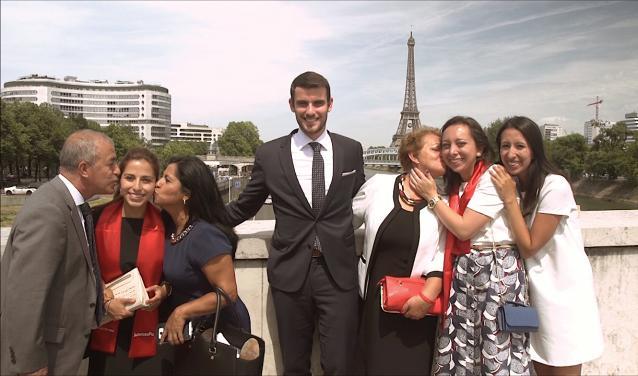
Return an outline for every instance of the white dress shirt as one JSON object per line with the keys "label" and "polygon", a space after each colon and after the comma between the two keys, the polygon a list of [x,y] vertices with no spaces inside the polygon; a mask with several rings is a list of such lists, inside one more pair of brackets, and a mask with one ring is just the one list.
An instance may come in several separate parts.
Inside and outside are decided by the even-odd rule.
{"label": "white dress shirt", "polygon": [[309,144],[312,142],[317,142],[321,144],[321,154],[324,161],[324,167],[325,189],[327,195],[333,174],[333,148],[330,136],[326,130],[315,140],[310,139],[303,131],[300,130],[292,135],[291,144],[291,152],[293,164],[296,176],[307,200],[312,208],[312,172],[313,150]]}
{"label": "white dress shirt", "polygon": [[84,217],[79,207],[81,205],[85,202],[84,198],[77,188],[65,177],[61,174],[58,174],[61,180],[69,191],[72,196],[76,206],[76,209],[79,214],[82,221],[83,227],[85,231],[85,237],[86,235],[86,227],[84,221]]}

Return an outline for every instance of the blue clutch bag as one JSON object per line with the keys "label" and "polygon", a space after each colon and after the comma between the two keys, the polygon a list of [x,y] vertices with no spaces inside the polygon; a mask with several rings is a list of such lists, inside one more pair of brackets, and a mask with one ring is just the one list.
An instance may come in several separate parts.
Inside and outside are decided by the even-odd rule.
{"label": "blue clutch bag", "polygon": [[498,308],[497,315],[497,322],[499,330],[507,332],[534,332],[538,330],[539,324],[538,314],[535,308],[518,303],[508,302]]}

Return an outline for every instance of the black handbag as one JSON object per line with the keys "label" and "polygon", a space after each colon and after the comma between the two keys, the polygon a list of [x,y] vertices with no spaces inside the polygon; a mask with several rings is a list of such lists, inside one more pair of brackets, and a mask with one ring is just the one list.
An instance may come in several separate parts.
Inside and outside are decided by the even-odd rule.
{"label": "black handbag", "polygon": [[535,308],[518,303],[511,302],[507,302],[497,310],[497,322],[499,330],[506,332],[534,332],[538,330],[539,324],[538,314]]}
{"label": "black handbag", "polygon": [[[265,347],[265,342],[259,337],[226,323],[219,323],[221,304],[218,304],[212,325],[199,325],[194,331],[192,340],[180,346],[175,349],[174,375],[262,375]],[[241,348],[252,338],[252,344],[258,344],[258,355],[249,360],[240,358]],[[221,301],[222,296],[230,303],[229,297],[222,289],[215,287],[218,302]],[[227,340],[228,344],[218,341],[217,336],[220,332]]]}

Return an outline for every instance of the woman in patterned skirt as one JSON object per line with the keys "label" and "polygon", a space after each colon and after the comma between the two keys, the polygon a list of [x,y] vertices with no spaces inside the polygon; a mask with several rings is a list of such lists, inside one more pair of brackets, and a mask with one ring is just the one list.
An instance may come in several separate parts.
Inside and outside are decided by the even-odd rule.
{"label": "woman in patterned skirt", "polygon": [[491,151],[487,137],[478,122],[469,117],[457,116],[447,121],[442,128],[442,157],[448,168],[444,178],[449,199],[449,206],[439,198],[434,178],[415,169],[410,172],[410,184],[429,202],[429,206],[448,230],[445,249],[443,281],[444,304],[448,302],[442,326],[439,331],[435,359],[432,372],[438,375],[530,375],[529,340],[528,333],[513,333],[500,331],[497,326],[496,315],[498,308],[507,302],[528,303],[525,269],[505,219],[504,206],[488,174]]}

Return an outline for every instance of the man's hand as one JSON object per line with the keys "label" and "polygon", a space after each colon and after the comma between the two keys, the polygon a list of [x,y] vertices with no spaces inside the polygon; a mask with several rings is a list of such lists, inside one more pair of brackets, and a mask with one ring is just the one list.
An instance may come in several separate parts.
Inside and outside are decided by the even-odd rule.
{"label": "man's hand", "polygon": [[109,316],[114,320],[120,320],[124,318],[132,316],[133,312],[129,311],[126,307],[126,305],[130,305],[136,301],[134,299],[116,298],[106,303],[106,311]]}
{"label": "man's hand", "polygon": [[48,375],[48,367],[44,367],[31,373],[28,373],[25,375],[30,376],[44,376]]}

